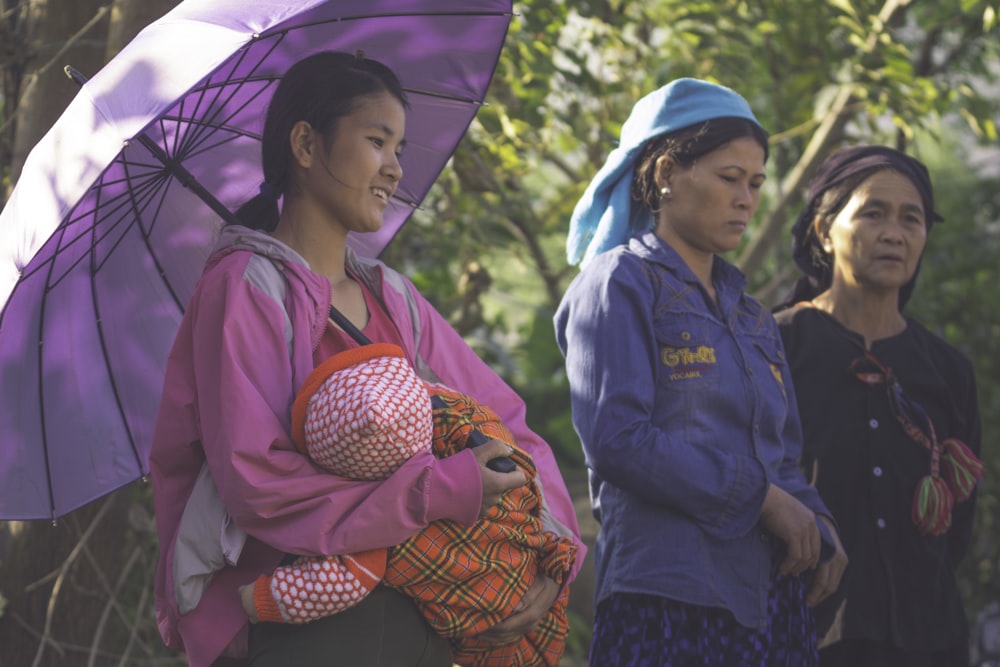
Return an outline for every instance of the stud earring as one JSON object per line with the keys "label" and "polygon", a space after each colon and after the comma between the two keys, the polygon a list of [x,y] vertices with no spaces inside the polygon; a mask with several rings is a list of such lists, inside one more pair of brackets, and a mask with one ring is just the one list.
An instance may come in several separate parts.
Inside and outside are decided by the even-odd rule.
{"label": "stud earring", "polygon": [[671,191],[669,187],[663,186],[660,191],[662,195],[666,196],[671,194]]}

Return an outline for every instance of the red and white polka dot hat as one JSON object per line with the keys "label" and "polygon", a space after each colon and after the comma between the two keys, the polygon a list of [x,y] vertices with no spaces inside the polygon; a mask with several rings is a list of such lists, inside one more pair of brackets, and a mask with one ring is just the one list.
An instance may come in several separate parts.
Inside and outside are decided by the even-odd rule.
{"label": "red and white polka dot hat", "polygon": [[297,447],[330,472],[348,478],[371,480],[384,479],[417,452],[431,447],[433,428],[430,397],[425,383],[416,374],[398,346],[376,343],[348,350],[331,357],[313,370],[307,378],[294,401],[292,411],[292,434]]}

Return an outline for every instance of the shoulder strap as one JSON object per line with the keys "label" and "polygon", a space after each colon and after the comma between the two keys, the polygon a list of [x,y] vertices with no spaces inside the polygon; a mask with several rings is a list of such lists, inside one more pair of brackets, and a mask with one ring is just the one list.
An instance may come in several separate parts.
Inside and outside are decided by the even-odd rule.
{"label": "shoulder strap", "polygon": [[330,318],[337,324],[357,342],[361,345],[368,345],[373,342],[347,318],[344,314],[331,304],[329,311]]}

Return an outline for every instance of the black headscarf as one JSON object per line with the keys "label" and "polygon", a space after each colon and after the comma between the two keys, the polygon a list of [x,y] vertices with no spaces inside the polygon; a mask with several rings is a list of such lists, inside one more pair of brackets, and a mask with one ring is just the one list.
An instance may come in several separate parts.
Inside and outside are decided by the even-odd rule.
{"label": "black headscarf", "polygon": [[[933,190],[928,171],[920,161],[892,148],[875,145],[863,145],[840,149],[829,156],[820,166],[810,184],[805,205],[792,229],[794,261],[805,275],[798,280],[792,293],[780,307],[787,307],[802,301],[807,301],[829,288],[832,281],[832,262],[816,234],[814,223],[819,202],[827,190],[862,172],[874,173],[883,169],[892,169],[907,177],[915,186],[922,199],[928,233],[934,223],[944,220],[934,209]],[[919,269],[919,264],[913,276],[900,290],[899,299],[900,310],[905,305],[913,291]],[[847,193],[841,201],[835,202],[834,211],[842,208],[852,193]]]}

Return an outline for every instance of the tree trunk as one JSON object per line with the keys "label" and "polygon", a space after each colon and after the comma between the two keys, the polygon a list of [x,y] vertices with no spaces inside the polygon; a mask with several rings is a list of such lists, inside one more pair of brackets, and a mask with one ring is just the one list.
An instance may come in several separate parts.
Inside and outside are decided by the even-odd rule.
{"label": "tree trunk", "polygon": [[[156,557],[151,521],[148,517],[149,497],[131,486],[59,519],[55,526],[47,522],[0,522],[0,663],[27,667],[141,665],[160,655],[157,665],[171,664],[155,628],[152,610],[152,572]],[[27,155],[78,92],[78,86],[64,76],[63,67],[68,64],[90,77],[147,24],[178,4],[179,0],[120,0],[109,6],[106,0],[29,0],[10,24],[16,28],[17,41],[26,47],[15,78],[20,84],[11,151],[11,183],[15,182]],[[182,657],[173,664],[184,664]]]}
{"label": "tree trunk", "polygon": [[118,0],[114,4],[111,11],[111,21],[107,41],[105,56],[106,61],[112,58],[145,27],[165,14],[179,4],[180,0]]}
{"label": "tree trunk", "polygon": [[[107,9],[101,7],[103,0],[29,0],[22,10],[22,18],[19,22],[21,37],[27,48],[27,56],[21,64],[22,77],[17,105],[10,175],[12,183],[16,180],[31,149],[49,129],[78,91],[78,87],[63,74],[63,66],[70,65],[89,76],[99,69],[103,63],[107,30]],[[105,17],[93,24],[92,20],[99,16]],[[85,33],[80,30],[91,23]]]}
{"label": "tree trunk", "polygon": [[147,503],[130,486],[59,519],[54,526],[49,522],[0,522],[0,542],[5,542],[0,571],[0,591],[7,600],[0,619],[0,642],[3,664],[22,667],[50,667],[138,665],[147,664],[153,655],[168,656],[154,626],[151,601],[152,573],[155,563],[153,524],[144,508]]}

